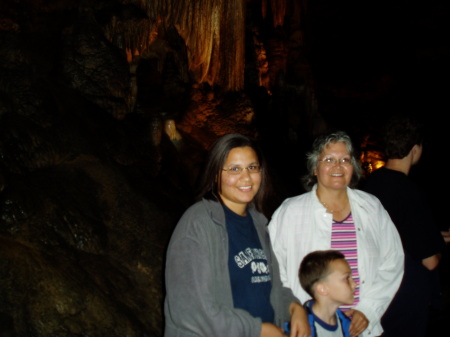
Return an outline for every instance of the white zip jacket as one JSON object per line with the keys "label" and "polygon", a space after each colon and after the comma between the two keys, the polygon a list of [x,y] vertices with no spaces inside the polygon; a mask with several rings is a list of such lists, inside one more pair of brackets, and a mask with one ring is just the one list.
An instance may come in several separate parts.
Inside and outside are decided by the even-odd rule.
{"label": "white zip jacket", "polygon": [[[396,228],[380,201],[374,195],[355,189],[347,188],[348,195],[357,233],[358,267],[360,278],[360,301],[354,309],[364,312],[369,321],[369,326],[360,337],[371,337],[381,335],[383,331],[380,320],[398,289],[403,276],[404,266],[404,254],[401,241]],[[317,184],[311,191],[298,196],[286,199],[274,213],[269,224],[269,232],[272,242],[274,251],[279,263],[281,279],[284,285],[292,289],[294,294],[304,303],[311,298],[301,287],[298,276],[299,266],[304,256],[313,250],[326,250],[331,248],[331,238],[332,216],[319,201],[316,194]]]}

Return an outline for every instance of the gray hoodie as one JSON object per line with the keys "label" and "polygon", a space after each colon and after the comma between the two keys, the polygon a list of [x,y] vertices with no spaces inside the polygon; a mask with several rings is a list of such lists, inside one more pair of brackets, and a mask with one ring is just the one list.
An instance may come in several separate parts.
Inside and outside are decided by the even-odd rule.
{"label": "gray hoodie", "polygon": [[[164,305],[165,323],[165,337],[187,337],[191,336],[216,337],[260,337],[262,319],[251,316],[248,312],[233,307],[232,292],[228,268],[228,237],[226,227],[224,210],[219,202],[203,199],[192,206],[184,213],[177,225],[171,238],[167,251],[165,276],[166,296]],[[267,221],[266,217],[254,209],[249,209],[251,215],[270,266],[272,281],[271,301],[275,312],[275,324],[280,327],[290,319],[289,306],[293,301],[299,302],[290,289],[283,287],[280,279],[278,263],[272,250],[267,229]]]}

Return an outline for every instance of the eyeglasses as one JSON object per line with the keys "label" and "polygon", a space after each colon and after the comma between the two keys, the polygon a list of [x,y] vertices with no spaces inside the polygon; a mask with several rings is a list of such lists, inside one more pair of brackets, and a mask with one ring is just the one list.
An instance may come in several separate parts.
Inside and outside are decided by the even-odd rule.
{"label": "eyeglasses", "polygon": [[352,165],[351,160],[351,158],[346,157],[338,160],[338,159],[331,157],[326,157],[321,160],[318,161],[326,164],[324,165],[335,166],[339,163],[343,166],[350,166]]}
{"label": "eyeglasses", "polygon": [[260,165],[251,165],[245,168],[244,168],[237,166],[235,166],[227,168],[223,168],[224,171],[231,175],[238,175],[242,173],[244,171],[242,170],[247,170],[250,174],[254,173],[258,173],[261,172],[261,168]]}

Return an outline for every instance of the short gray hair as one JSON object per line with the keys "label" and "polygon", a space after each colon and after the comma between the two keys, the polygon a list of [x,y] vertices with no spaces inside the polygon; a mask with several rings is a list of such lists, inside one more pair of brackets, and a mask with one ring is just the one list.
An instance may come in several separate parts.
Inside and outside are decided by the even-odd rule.
{"label": "short gray hair", "polygon": [[337,131],[331,133],[320,135],[314,140],[311,151],[306,154],[306,159],[307,173],[302,178],[303,185],[306,191],[310,191],[317,182],[317,178],[314,172],[318,165],[320,157],[327,146],[331,143],[337,143],[341,142],[345,144],[347,150],[350,155],[353,168],[353,175],[349,187],[356,187],[362,175],[362,169],[359,161],[356,155],[350,136],[345,131]]}

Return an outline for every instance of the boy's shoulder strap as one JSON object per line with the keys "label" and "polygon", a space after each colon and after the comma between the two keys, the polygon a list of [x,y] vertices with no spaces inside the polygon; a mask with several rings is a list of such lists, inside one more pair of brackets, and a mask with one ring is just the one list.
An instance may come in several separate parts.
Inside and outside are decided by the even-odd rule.
{"label": "boy's shoulder strap", "polygon": [[314,302],[313,300],[309,300],[303,304],[306,311],[307,312],[309,325],[311,329],[311,337],[318,337],[317,334],[315,326],[315,322],[314,317],[312,311],[312,305]]}
{"label": "boy's shoulder strap", "polygon": [[338,317],[340,320],[343,333],[344,337],[350,337],[349,328],[351,323],[351,319],[347,316],[339,309],[337,309],[337,313]]}

